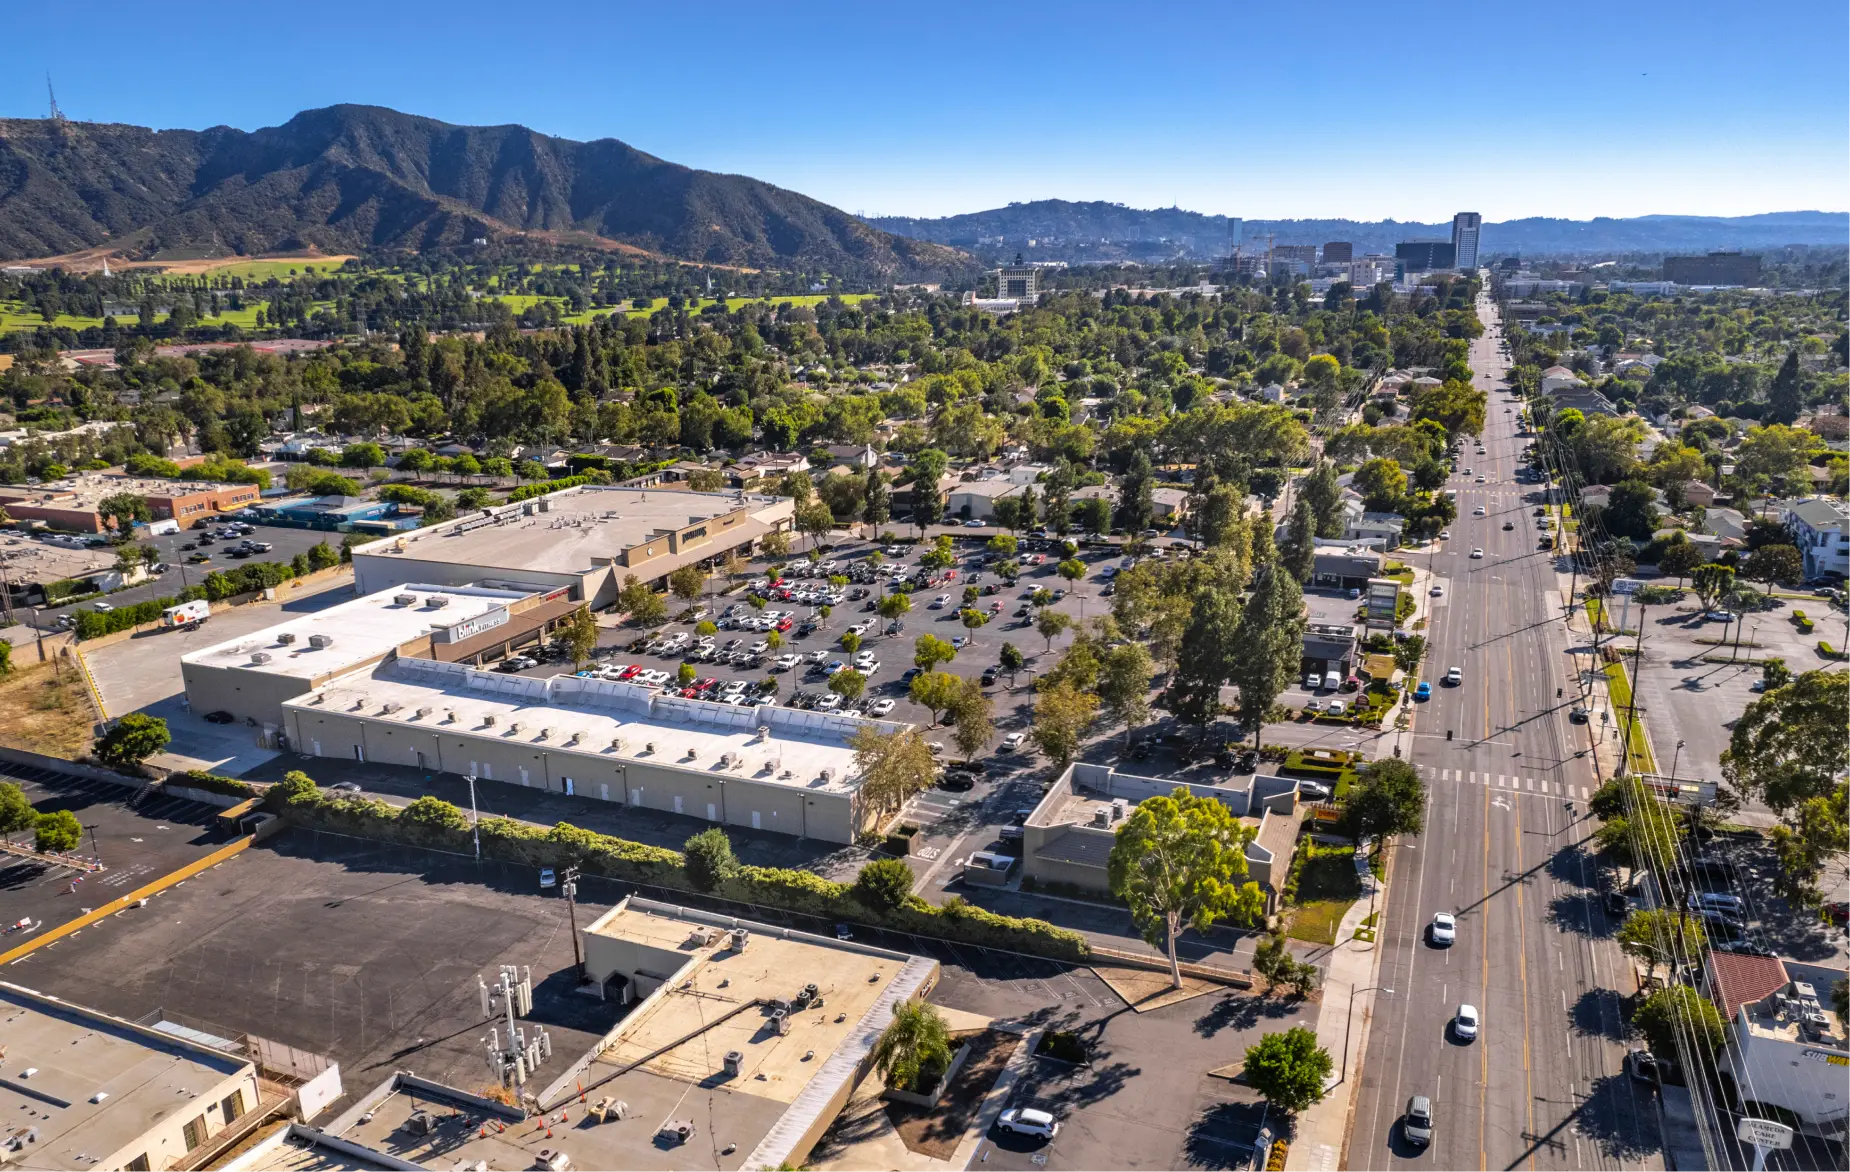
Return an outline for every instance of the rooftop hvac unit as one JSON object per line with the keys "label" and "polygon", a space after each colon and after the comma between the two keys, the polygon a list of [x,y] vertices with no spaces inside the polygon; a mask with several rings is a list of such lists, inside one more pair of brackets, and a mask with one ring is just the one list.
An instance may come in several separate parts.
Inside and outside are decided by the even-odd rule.
{"label": "rooftop hvac unit", "polygon": [[644,750],[645,754],[653,754],[656,748],[655,743],[651,741],[646,743]]}
{"label": "rooftop hvac unit", "polygon": [[833,770],[829,768],[823,768],[820,772],[820,779],[826,783],[832,780],[833,776]]}
{"label": "rooftop hvac unit", "polygon": [[772,1025],[777,1036],[788,1036],[791,1025],[790,1019],[787,1012],[783,1010],[775,1010],[772,1015]]}
{"label": "rooftop hvac unit", "polygon": [[538,740],[546,740],[550,738],[553,730],[549,727],[544,727],[539,731]]}
{"label": "rooftop hvac unit", "polygon": [[292,632],[282,632],[277,635],[277,644],[286,646],[296,643],[296,635]]}
{"label": "rooftop hvac unit", "polygon": [[408,1133],[417,1136],[425,1136],[434,1134],[437,1128],[437,1120],[431,1113],[425,1110],[420,1109],[411,1113],[407,1120],[405,1126]]}
{"label": "rooftop hvac unit", "polygon": [[394,595],[393,600],[394,604],[402,606],[410,606],[416,604],[416,597],[409,593],[399,593]]}
{"label": "rooftop hvac unit", "polygon": [[614,751],[621,751],[624,747],[625,743],[623,737],[613,737],[610,744],[610,748]]}
{"label": "rooftop hvac unit", "polygon": [[519,722],[512,722],[509,727],[509,732],[512,734],[518,734],[521,732],[523,725]]}
{"label": "rooftop hvac unit", "polygon": [[436,609],[442,609],[448,607],[452,601],[449,597],[440,595],[434,595],[427,598],[427,602],[428,606]]}
{"label": "rooftop hvac unit", "polygon": [[730,931],[730,946],[733,952],[744,952],[749,936],[749,930],[742,928],[735,928]]}
{"label": "rooftop hvac unit", "polygon": [[454,723],[456,719],[456,713],[454,709],[446,709],[445,718],[445,723]]}
{"label": "rooftop hvac unit", "polygon": [[689,1142],[695,1133],[695,1127],[692,1121],[682,1120],[670,1120],[662,1124],[655,1138],[671,1148]]}
{"label": "rooftop hvac unit", "polygon": [[381,712],[389,714],[398,710],[401,706],[397,701],[387,701],[382,704]]}
{"label": "rooftop hvac unit", "polygon": [[1791,987],[1793,996],[1803,1001],[1815,1001],[1817,997],[1815,989],[1809,982],[1799,981],[1793,981]]}
{"label": "rooftop hvac unit", "polygon": [[1118,798],[1113,801],[1112,806],[1112,817],[1113,821],[1120,821],[1127,817],[1128,811],[1128,803],[1126,799]]}
{"label": "rooftop hvac unit", "polygon": [[769,739],[771,731],[769,725],[759,725],[756,730],[756,734],[759,741],[765,741]]}
{"label": "rooftop hvac unit", "polygon": [[269,653],[262,651],[257,651],[252,653],[250,663],[259,665],[269,663],[273,657]]}
{"label": "rooftop hvac unit", "polygon": [[333,636],[325,634],[314,634],[309,636],[308,641],[310,647],[316,649],[325,649],[333,645]]}
{"label": "rooftop hvac unit", "polygon": [[415,715],[415,719],[422,719],[430,716],[433,710],[428,707],[421,707],[416,710]]}
{"label": "rooftop hvac unit", "polygon": [[483,721],[485,726],[491,727],[495,725],[496,719],[492,713],[488,713],[483,715]]}
{"label": "rooftop hvac unit", "polygon": [[1094,809],[1093,822],[1094,826],[1102,827],[1109,826],[1112,820],[1112,811],[1110,806],[1102,805]]}
{"label": "rooftop hvac unit", "polygon": [[575,731],[567,741],[567,745],[575,745],[579,743],[583,736],[583,732]]}
{"label": "rooftop hvac unit", "polygon": [[741,1071],[743,1056],[742,1052],[735,1050],[731,1050],[724,1055],[723,1062],[724,1071],[727,1076],[735,1078],[739,1076]]}
{"label": "rooftop hvac unit", "polygon": [[719,767],[723,769],[730,767],[733,759],[731,753],[722,753],[718,760]]}
{"label": "rooftop hvac unit", "polygon": [[689,747],[687,751],[687,760],[696,760],[698,757],[698,753],[697,749],[693,747]]}

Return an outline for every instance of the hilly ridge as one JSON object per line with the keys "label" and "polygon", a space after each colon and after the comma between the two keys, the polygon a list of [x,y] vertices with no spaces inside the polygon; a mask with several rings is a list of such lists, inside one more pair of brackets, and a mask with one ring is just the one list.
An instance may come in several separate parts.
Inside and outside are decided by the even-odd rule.
{"label": "hilly ridge", "polygon": [[[992,260],[1025,249],[1032,238],[1032,259],[1086,262],[1216,258],[1230,254],[1229,218],[1174,208],[1139,209],[1101,201],[1082,202],[1048,199],[934,219],[871,217],[868,222],[889,232],[975,251]],[[1660,215],[1580,221],[1541,217],[1483,222],[1482,247],[1487,254],[1581,255],[1842,244],[1850,232],[1850,216],[1840,212],[1799,211],[1735,217]],[[1277,244],[1321,244],[1328,241],[1353,241],[1357,252],[1392,252],[1397,241],[1450,238],[1450,224],[1342,219],[1248,219],[1242,223],[1246,248],[1263,247],[1268,233]]]}
{"label": "hilly ridge", "polygon": [[697,170],[654,157],[614,139],[581,142],[547,136],[521,126],[465,127],[376,107],[345,105],[301,112],[281,126],[258,129],[159,130],[121,124],[0,119],[0,260],[54,255],[127,239],[132,256],[205,249],[246,255],[311,247],[331,251],[454,246],[478,237],[523,232],[629,247],[692,262],[897,277],[967,270],[971,259],[952,248],[888,234],[815,199],[750,178]]}

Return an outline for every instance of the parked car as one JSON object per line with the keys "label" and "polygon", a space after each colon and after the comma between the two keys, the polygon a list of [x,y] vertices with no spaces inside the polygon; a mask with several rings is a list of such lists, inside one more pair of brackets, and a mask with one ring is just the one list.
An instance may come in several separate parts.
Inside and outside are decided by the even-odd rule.
{"label": "parked car", "polygon": [[542,867],[539,872],[539,886],[543,889],[549,889],[555,887],[557,882],[555,870],[550,867]]}
{"label": "parked car", "polygon": [[1006,1133],[1035,1136],[1050,1139],[1057,1135],[1060,1125],[1048,1112],[1033,1108],[1009,1108],[1003,1112],[997,1122],[998,1129]]}
{"label": "parked car", "polygon": [[1028,739],[1025,733],[1017,732],[1009,734],[1002,739],[1002,749],[1007,752],[1019,751]]}
{"label": "parked car", "polygon": [[1301,797],[1315,801],[1324,801],[1329,799],[1332,794],[1331,788],[1319,782],[1300,780],[1297,784],[1297,791]]}

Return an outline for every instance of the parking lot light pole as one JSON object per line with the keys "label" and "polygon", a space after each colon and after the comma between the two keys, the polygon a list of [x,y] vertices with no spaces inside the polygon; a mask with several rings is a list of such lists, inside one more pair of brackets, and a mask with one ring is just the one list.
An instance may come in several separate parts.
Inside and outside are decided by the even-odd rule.
{"label": "parking lot light pole", "polygon": [[585,980],[585,971],[579,938],[577,933],[575,914],[575,899],[579,869],[575,866],[568,866],[564,871],[561,889],[568,904],[568,912],[577,980],[581,983]]}
{"label": "parking lot light pole", "polygon": [[1350,1032],[1352,1025],[1354,1004],[1361,994],[1372,991],[1378,991],[1392,996],[1395,992],[1394,988],[1376,985],[1362,988],[1351,992],[1345,1024],[1345,1035],[1341,1070],[1336,1085],[1342,1084],[1346,1078],[1348,1052],[1350,1048]]}
{"label": "parking lot light pole", "polygon": [[472,773],[465,776],[469,789],[471,812],[471,824],[474,847],[475,860],[479,863],[481,856],[479,834],[479,816],[477,812],[475,792],[476,776]]}

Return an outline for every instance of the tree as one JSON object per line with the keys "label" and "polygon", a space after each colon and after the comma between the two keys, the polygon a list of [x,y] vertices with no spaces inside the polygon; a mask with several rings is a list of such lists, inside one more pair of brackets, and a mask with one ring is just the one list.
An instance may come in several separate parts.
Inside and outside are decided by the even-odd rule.
{"label": "tree", "polygon": [[1077,582],[1085,576],[1087,566],[1084,562],[1076,558],[1068,558],[1058,563],[1056,567],[1058,574],[1069,583]]}
{"label": "tree", "polygon": [[706,583],[707,573],[700,565],[689,564],[674,571],[668,577],[670,589],[678,597],[685,601],[691,601],[699,596]]}
{"label": "tree", "polygon": [[840,644],[844,652],[851,656],[858,651],[862,643],[862,639],[860,635],[851,630],[846,632],[841,636]]}
{"label": "tree", "polygon": [[999,534],[990,538],[986,544],[986,549],[991,553],[1003,558],[1010,558],[1016,555],[1019,545],[1017,537],[1009,534]]}
{"label": "tree", "polygon": [[1342,536],[1343,528],[1342,492],[1335,466],[1330,460],[1320,460],[1309,476],[1304,479],[1300,488],[1301,497],[1309,502],[1315,522],[1315,536],[1331,538]]}
{"label": "tree", "polygon": [[1010,674],[1012,688],[1015,676],[1025,665],[1025,658],[1020,650],[1011,643],[1004,641],[999,653],[999,665],[1002,670]]}
{"label": "tree", "polygon": [[1229,681],[1238,688],[1237,710],[1244,725],[1252,730],[1255,748],[1259,748],[1265,716],[1294,679],[1302,657],[1302,639],[1306,624],[1302,591],[1296,579],[1273,564],[1260,569],[1231,641]]}
{"label": "tree", "polygon": [[1036,703],[1030,737],[1050,761],[1056,771],[1064,769],[1077,754],[1086,732],[1096,718],[1100,702],[1096,695],[1081,691],[1066,683],[1059,683],[1041,693]]}
{"label": "tree", "polygon": [[14,833],[34,828],[37,816],[31,802],[18,784],[10,781],[0,781],[0,839],[9,841]]}
{"label": "tree", "polygon": [[1782,824],[1772,828],[1768,835],[1779,863],[1774,879],[1775,887],[1791,901],[1814,906],[1823,899],[1818,880],[1827,864],[1850,851],[1850,825],[1845,816],[1847,789],[1841,783],[1830,797],[1810,797],[1785,816]]}
{"label": "tree", "polygon": [[856,669],[849,667],[833,673],[828,682],[828,688],[841,697],[845,703],[852,703],[857,700],[865,693],[867,677]]}
{"label": "tree", "polygon": [[146,497],[131,492],[121,492],[105,496],[96,504],[95,511],[100,517],[112,523],[117,530],[126,534],[136,522],[147,522],[151,520],[151,511]]}
{"label": "tree", "polygon": [[1804,405],[1804,386],[1799,364],[1799,353],[1796,347],[1789,350],[1768,389],[1766,418],[1780,424],[1789,425],[1796,420]]}
{"label": "tree", "polygon": [[1042,608],[1035,617],[1035,625],[1037,632],[1041,634],[1046,641],[1046,651],[1050,653],[1052,641],[1073,625],[1072,616],[1047,606]]}
{"label": "tree", "polygon": [[929,747],[917,729],[907,728],[884,733],[870,723],[855,733],[849,742],[855,753],[855,772],[862,779],[860,791],[870,810],[878,814],[899,809],[911,796],[930,787],[937,775],[937,765]]}
{"label": "tree", "polygon": [[1245,1080],[1271,1103],[1288,1112],[1301,1112],[1321,1101],[1327,1093],[1325,1087],[1334,1066],[1330,1053],[1317,1045],[1315,1031],[1304,1027],[1294,1027],[1285,1031],[1266,1034],[1245,1052],[1243,1071]]}
{"label": "tree", "polygon": [[595,653],[599,636],[599,628],[587,605],[581,604],[573,613],[564,633],[566,649],[576,669],[582,670]]}
{"label": "tree", "polygon": [[633,574],[629,574],[625,579],[616,601],[617,607],[639,626],[652,627],[661,625],[667,618],[667,606],[663,598]]}
{"label": "tree", "polygon": [[1751,428],[1734,451],[1735,475],[1745,483],[1762,489],[1777,486],[1804,471],[1816,438],[1811,432],[1776,423],[1765,426]]}
{"label": "tree", "polygon": [[684,662],[677,669],[677,680],[680,686],[684,688],[692,684],[699,674],[693,664]]}
{"label": "tree", "polygon": [[1379,457],[1362,464],[1352,477],[1352,485],[1363,497],[1364,508],[1371,511],[1395,512],[1407,490],[1407,477],[1396,459]]}
{"label": "tree", "polygon": [[1221,713],[1221,690],[1233,669],[1230,659],[1231,642],[1241,618],[1237,600],[1229,591],[1209,587],[1194,600],[1193,611],[1176,653],[1176,662],[1164,696],[1164,704],[1183,721],[1205,730]]}
{"label": "tree", "polygon": [[955,658],[957,651],[950,643],[933,635],[926,634],[920,636],[915,640],[914,663],[922,673],[932,673],[938,664],[949,662]]}
{"label": "tree", "polygon": [[1359,841],[1373,839],[1377,852],[1387,837],[1400,834],[1419,834],[1423,828],[1426,796],[1425,786],[1411,763],[1397,758],[1384,758],[1372,762],[1362,769],[1344,802],[1343,819],[1348,832]]}
{"label": "tree", "polygon": [[941,714],[949,710],[956,701],[961,683],[958,677],[946,673],[927,670],[923,670],[910,681],[908,692],[909,698],[932,711],[932,722],[934,726],[942,719]]}
{"label": "tree", "polygon": [[1395,642],[1393,653],[1396,667],[1410,676],[1415,674],[1427,648],[1425,636],[1411,635],[1406,638]]}
{"label": "tree", "polygon": [[765,640],[768,650],[775,652],[779,651],[785,643],[783,634],[775,629],[765,633]]}
{"label": "tree", "polygon": [[1176,941],[1185,926],[1204,933],[1215,923],[1228,917],[1251,923],[1263,915],[1264,899],[1256,883],[1248,880],[1244,848],[1255,832],[1238,821],[1221,801],[1179,789],[1170,795],[1145,798],[1117,831],[1107,867],[1111,892],[1126,902],[1144,939],[1169,957],[1173,989],[1182,987]]}
{"label": "tree", "polygon": [[1789,543],[1764,546],[1750,553],[1741,567],[1743,574],[1749,578],[1762,581],[1770,588],[1774,581],[1789,583],[1797,582],[1803,572],[1803,559],[1799,550]]}
{"label": "tree", "polygon": [[890,912],[904,905],[910,894],[916,876],[904,861],[894,858],[874,860],[861,868],[850,891],[858,901],[871,910],[878,912]]}
{"label": "tree", "polygon": [[811,539],[813,550],[834,526],[834,516],[828,505],[818,501],[799,505],[795,517],[795,526]]}
{"label": "tree", "polygon": [[683,845],[684,864],[683,868],[691,884],[700,891],[711,892],[740,868],[727,834],[720,827],[711,827],[692,836]]}
{"label": "tree", "polygon": [[936,1007],[920,999],[908,999],[895,1004],[892,1020],[882,1033],[873,1051],[874,1065],[889,1088],[904,1090],[930,1089],[948,1067],[954,1053],[948,1026]]}
{"label": "tree", "polygon": [[76,816],[69,809],[37,814],[34,822],[35,838],[35,849],[41,852],[67,852],[76,849],[81,843],[83,828]]}
{"label": "tree", "polygon": [[1704,563],[1705,555],[1701,549],[1693,543],[1683,531],[1679,530],[1666,545],[1656,564],[1660,573],[1674,576],[1680,589],[1684,578]]}
{"label": "tree", "polygon": [[1660,873],[1674,864],[1679,845],[1688,827],[1679,812],[1629,774],[1607,782],[1596,791],[1589,804],[1595,814],[1606,820],[1594,836],[1595,847],[1621,864]]}
{"label": "tree", "polygon": [[1808,671],[1748,704],[1732,730],[1729,747],[1721,757],[1724,778],[1743,794],[1758,794],[1770,808],[1785,815],[1814,798],[1829,797],[1836,788],[1835,779],[1850,767],[1850,743],[1846,742],[1844,714],[1850,707],[1850,671]]}
{"label": "tree", "polygon": [[1280,551],[1280,558],[1287,571],[1302,584],[1308,584],[1314,571],[1316,521],[1309,500],[1301,493],[1294,505],[1288,526],[1286,540]]}
{"label": "tree", "polygon": [[1102,497],[1095,496],[1082,499],[1075,508],[1078,524],[1081,529],[1095,536],[1104,533],[1111,528],[1112,507],[1110,501]]}
{"label": "tree", "polygon": [[1660,989],[1640,1004],[1633,1014],[1632,1021],[1645,1036],[1655,1054],[1680,1054],[1684,1045],[1692,1045],[1703,1062],[1709,1061],[1726,1039],[1726,1025],[1713,1003],[1692,988],[1678,985]]}
{"label": "tree", "polygon": [[867,473],[863,507],[863,519],[874,528],[876,541],[880,536],[882,526],[891,519],[891,493],[885,474],[875,468]]}
{"label": "tree", "polygon": [[1154,488],[1153,466],[1148,455],[1140,447],[1132,456],[1129,467],[1119,482],[1119,495],[1115,520],[1128,534],[1136,535],[1149,528],[1154,514],[1153,492]]}
{"label": "tree", "polygon": [[94,749],[95,756],[106,764],[123,769],[135,768],[148,757],[165,750],[172,739],[165,720],[139,713],[130,713],[118,719],[96,743]]}
{"label": "tree", "polygon": [[1156,666],[1148,651],[1141,643],[1127,642],[1106,652],[1101,661],[1097,691],[1104,713],[1125,726],[1127,737],[1148,720],[1150,714],[1149,693]]}
{"label": "tree", "polygon": [[762,551],[768,558],[779,559],[789,556],[790,548],[790,534],[788,530],[778,529],[765,534],[760,541]]}
{"label": "tree", "polygon": [[1659,520],[1654,491],[1649,484],[1641,480],[1626,480],[1613,487],[1606,506],[1598,515],[1610,535],[1628,537],[1640,542],[1649,541],[1655,533]]}
{"label": "tree", "polygon": [[953,725],[953,740],[959,751],[966,759],[972,758],[989,744],[994,735],[993,704],[978,681],[960,678],[946,712],[946,720]]}
{"label": "tree", "polygon": [[909,595],[902,593],[894,593],[883,596],[877,606],[877,613],[889,623],[909,613],[912,608]]}
{"label": "tree", "polygon": [[1707,943],[1707,937],[1700,920],[1690,913],[1673,908],[1633,910],[1617,930],[1616,940],[1623,952],[1649,964],[1664,963],[1674,969],[1702,955]]}
{"label": "tree", "polygon": [[1735,574],[1732,568],[1717,563],[1708,563],[1697,567],[1690,572],[1691,587],[1696,592],[1704,610],[1710,610],[1733,589]]}

